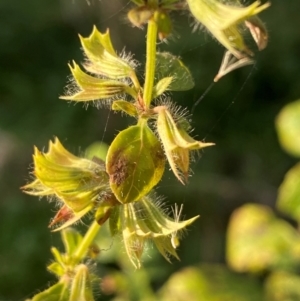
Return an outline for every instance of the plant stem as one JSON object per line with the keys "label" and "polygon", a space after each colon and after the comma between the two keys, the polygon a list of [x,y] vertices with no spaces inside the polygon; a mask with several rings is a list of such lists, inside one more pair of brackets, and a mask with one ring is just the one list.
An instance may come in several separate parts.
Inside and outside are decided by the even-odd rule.
{"label": "plant stem", "polygon": [[157,29],[157,25],[155,21],[151,19],[151,20],[148,21],[147,38],[146,45],[146,58],[145,77],[144,92],[143,97],[146,108],[149,108],[152,98],[152,94],[154,82],[155,68],[156,51]]}
{"label": "plant stem", "polygon": [[74,254],[79,263],[84,257],[86,254],[88,250],[88,249],[92,243],[101,227],[97,222],[98,221],[94,221],[86,233],[81,243],[77,249],[75,254]]}

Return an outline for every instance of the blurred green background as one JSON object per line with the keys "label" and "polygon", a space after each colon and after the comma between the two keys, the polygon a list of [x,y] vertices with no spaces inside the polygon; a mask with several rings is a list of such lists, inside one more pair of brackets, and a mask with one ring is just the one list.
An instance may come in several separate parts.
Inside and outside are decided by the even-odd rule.
{"label": "blurred green background", "polygon": [[[99,1],[94,0],[20,1],[0,0],[0,170],[0,301],[22,300],[47,287],[54,279],[44,268],[51,258],[50,247],[59,243],[59,234],[49,232],[47,226],[56,209],[54,205],[23,194],[18,188],[28,182],[34,144],[42,150],[54,136],[58,136],[66,148],[76,154],[83,154],[85,148],[95,141],[103,141],[109,144],[117,132],[135,121],[111,112],[107,109],[85,108],[80,104],[76,105],[57,99],[63,93],[69,72],[67,63],[74,59],[79,63],[83,59],[77,34],[89,35],[94,24],[103,31],[109,26],[113,43],[119,52],[125,47],[140,61],[144,61],[144,31],[131,27],[126,20],[126,13],[130,6],[127,0]],[[183,267],[203,263],[225,263],[225,234],[230,215],[234,209],[247,202],[257,203],[274,207],[278,187],[285,173],[297,160],[289,156],[280,148],[274,126],[275,117],[283,106],[300,97],[300,0],[273,0],[271,8],[260,15],[267,26],[270,36],[268,48],[257,55],[257,64],[253,67],[245,67],[230,74],[216,83],[196,108],[193,117],[194,135],[200,139],[215,142],[217,146],[205,150],[192,166],[193,172],[189,185],[182,187],[169,172],[158,186],[159,193],[165,195],[169,204],[183,203],[185,218],[199,213],[202,217],[192,225],[179,250],[180,262],[175,262],[171,265],[158,256],[147,264],[160,267],[161,272],[155,276],[154,288],[159,288],[169,275]],[[219,67],[224,51],[207,33],[200,31],[192,33],[192,18],[186,14],[173,14],[175,35],[165,44],[158,45],[159,50],[170,51],[181,57],[194,76],[196,86],[192,91],[174,93],[173,97],[181,105],[191,109],[193,105],[211,83]]]}

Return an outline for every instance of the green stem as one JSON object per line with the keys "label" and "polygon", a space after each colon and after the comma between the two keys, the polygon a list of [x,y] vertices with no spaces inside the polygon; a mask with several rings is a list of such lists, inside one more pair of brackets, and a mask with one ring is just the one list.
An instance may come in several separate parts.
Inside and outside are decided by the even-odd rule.
{"label": "green stem", "polygon": [[98,221],[94,221],[91,225],[84,237],[81,243],[77,249],[75,254],[74,254],[76,259],[77,259],[79,263],[82,259],[83,259],[92,243],[101,227],[97,222]]}
{"label": "green stem", "polygon": [[147,35],[146,48],[146,58],[145,77],[144,92],[143,97],[146,108],[149,108],[152,98],[153,87],[154,83],[155,67],[156,51],[157,29],[157,25],[155,21],[151,19],[148,23]]}

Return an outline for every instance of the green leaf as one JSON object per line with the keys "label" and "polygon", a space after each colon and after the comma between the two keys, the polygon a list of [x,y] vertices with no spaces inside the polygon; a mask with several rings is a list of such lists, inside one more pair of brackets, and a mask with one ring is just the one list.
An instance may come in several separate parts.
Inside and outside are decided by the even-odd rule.
{"label": "green leaf", "polygon": [[72,228],[65,228],[61,233],[62,239],[65,249],[67,255],[72,256],[78,247],[82,240],[82,237],[80,233],[74,229]]}
{"label": "green leaf", "polygon": [[277,206],[280,211],[286,214],[300,223],[300,163],[289,170],[286,174],[284,180],[280,186],[277,201]]}
{"label": "green leaf", "polygon": [[117,198],[122,203],[127,203],[135,201],[139,199],[150,191],[160,180],[163,174],[165,162],[163,150],[160,143],[154,134],[147,125],[145,120],[142,120],[139,125],[129,127],[129,128],[120,132],[112,143],[108,151],[106,166],[107,171],[110,177],[110,186]]}
{"label": "green leaf", "polygon": [[300,100],[296,101],[288,104],[282,109],[277,117],[276,122],[276,127],[279,139],[281,145],[284,149],[286,151],[293,156],[300,157]]}
{"label": "green leaf", "polygon": [[60,99],[78,101],[87,101],[105,99],[109,98],[114,97],[124,92],[129,87],[121,82],[113,80],[102,79],[89,75],[82,71],[78,65],[73,61],[74,68],[70,64],[69,66],[73,76],[79,88],[77,92],[75,87],[75,93],[69,93],[72,95],[61,96]]}
{"label": "green leaf", "polygon": [[69,290],[67,281],[60,281],[41,293],[39,293],[32,298],[31,301],[69,301]]}
{"label": "green leaf", "polygon": [[112,106],[112,110],[118,111],[122,111],[131,116],[136,117],[138,116],[138,113],[136,107],[131,103],[127,101],[121,100],[117,100],[113,102]]}
{"label": "green leaf", "polygon": [[250,301],[263,301],[263,296],[262,287],[258,281],[251,277],[235,273],[220,265],[210,265],[206,264],[198,267],[189,267],[173,274],[163,286],[159,293],[159,300],[168,301]]}
{"label": "green leaf", "polygon": [[181,60],[169,53],[165,52],[159,53],[158,51],[156,59],[156,64],[157,76],[158,80],[157,83],[163,78],[168,77],[172,77],[172,83],[168,86],[168,90],[177,91],[182,91],[192,89],[194,86],[194,82],[190,72],[188,68],[183,64]]}
{"label": "green leaf", "polygon": [[163,78],[154,86],[153,91],[153,96],[151,97],[155,98],[162,94],[166,91],[168,90],[168,88],[172,82],[173,78],[171,77],[167,77]]}
{"label": "green leaf", "polygon": [[300,300],[300,277],[294,274],[282,271],[280,271],[271,274],[267,279],[265,284],[266,300],[271,301],[296,301]]}
{"label": "green leaf", "polygon": [[299,260],[300,237],[298,232],[289,224],[283,220],[277,219],[269,207],[255,204],[247,204],[234,211],[231,217],[227,234],[227,260],[230,266],[237,271],[244,272],[248,271],[253,272],[260,272],[267,269],[286,268],[291,268],[295,267],[295,263]]}
{"label": "green leaf", "polygon": [[91,73],[100,74],[112,79],[118,79],[126,77],[130,77],[135,72],[128,62],[118,56],[115,51],[112,45],[109,34],[109,30],[104,34],[100,33],[94,25],[92,34],[88,37],[84,38],[80,36],[81,43],[84,51],[86,55],[89,60],[84,65],[85,69]]}

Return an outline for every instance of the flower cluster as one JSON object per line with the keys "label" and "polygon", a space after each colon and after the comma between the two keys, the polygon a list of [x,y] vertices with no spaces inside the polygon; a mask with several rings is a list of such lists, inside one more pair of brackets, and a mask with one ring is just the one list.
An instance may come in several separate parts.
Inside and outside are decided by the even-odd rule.
{"label": "flower cluster", "polygon": [[61,230],[71,225],[80,220],[83,216],[89,212],[94,212],[94,218],[100,225],[109,220],[110,227],[112,235],[122,234],[126,251],[131,261],[138,267],[140,266],[141,258],[146,241],[152,240],[162,255],[168,259],[168,254],[172,255],[177,258],[176,250],[176,245],[172,244],[172,237],[177,236],[177,232],[183,229],[194,221],[197,217],[184,221],[180,221],[178,216],[173,219],[168,216],[161,207],[158,202],[155,202],[156,197],[145,196],[138,200],[124,204],[118,202],[111,191],[109,184],[109,178],[104,165],[99,159],[90,160],[75,156],[65,149],[56,137],[54,142],[49,142],[49,151],[44,153],[35,148],[33,174],[35,178],[32,182],[23,187],[24,192],[37,196],[48,196],[50,200],[55,199],[61,207],[54,218],[50,223],[50,227],[60,224],[55,230]]}
{"label": "flower cluster", "polygon": [[[172,32],[172,24],[169,12],[186,8],[184,1],[172,0],[131,0],[136,6],[128,12],[128,18],[134,26],[141,27],[148,22],[147,45],[147,56],[144,85],[140,84],[136,71],[137,62],[133,60],[131,55],[118,55],[114,48],[108,30],[101,34],[95,26],[91,35],[85,38],[80,36],[80,40],[85,57],[83,65],[84,71],[74,61],[70,68],[73,78],[66,94],[62,99],[85,103],[89,102],[108,103],[114,111],[120,111],[135,118],[137,123],[118,133],[109,148],[104,162],[96,158],[92,160],[75,156],[65,149],[57,138],[49,144],[48,152],[42,152],[35,148],[34,157],[33,181],[22,188],[26,193],[37,196],[46,196],[58,202],[60,209],[50,223],[50,227],[56,226],[56,230],[60,230],[78,221],[88,213],[100,226],[108,220],[112,235],[121,233],[126,251],[131,261],[136,267],[140,266],[145,243],[151,240],[166,259],[171,255],[177,258],[176,248],[179,243],[180,233],[199,216],[180,222],[181,208],[175,207],[173,219],[169,217],[155,199],[152,192],[163,176],[166,160],[176,177],[182,184],[186,183],[189,175],[192,153],[214,144],[195,140],[190,135],[190,125],[184,111],[168,102],[152,105],[168,91],[182,91],[191,89],[195,84],[189,70],[178,57],[166,52],[156,52],[156,38],[163,40]],[[250,58],[253,54],[245,41],[244,32],[249,31],[259,50],[265,49],[267,42],[267,31],[257,15],[268,7],[269,3],[261,5],[259,0],[248,6],[243,6],[239,0],[186,0],[190,11],[199,23],[200,21],[227,50],[219,72],[214,81],[234,69],[253,62]],[[86,275],[84,266],[79,266],[74,273],[80,275]]]}

